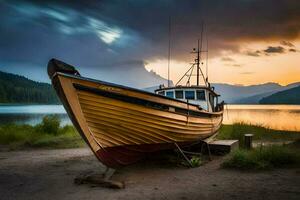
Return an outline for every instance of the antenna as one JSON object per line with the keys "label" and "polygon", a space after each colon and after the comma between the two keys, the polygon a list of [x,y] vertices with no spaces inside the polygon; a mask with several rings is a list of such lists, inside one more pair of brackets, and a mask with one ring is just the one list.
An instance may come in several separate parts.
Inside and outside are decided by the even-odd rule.
{"label": "antenna", "polygon": [[168,45],[168,87],[170,87],[170,55],[171,51],[170,53],[171,41],[171,18],[169,15],[169,27],[168,34],[169,38]]}

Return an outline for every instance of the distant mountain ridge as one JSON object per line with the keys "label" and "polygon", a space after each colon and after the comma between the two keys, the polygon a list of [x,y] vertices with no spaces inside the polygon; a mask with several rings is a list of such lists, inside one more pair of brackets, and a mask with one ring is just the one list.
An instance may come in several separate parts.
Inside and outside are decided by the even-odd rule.
{"label": "distant mountain ridge", "polygon": [[245,86],[236,85],[222,84],[212,84],[217,92],[217,93],[221,94],[221,99],[228,103],[235,104],[258,104],[261,99],[268,96],[280,91],[282,91],[293,88],[294,87],[300,86],[300,82],[296,82],[285,86],[282,86],[276,83],[268,83],[255,85]]}
{"label": "distant mountain ridge", "polygon": [[300,105],[300,86],[296,87],[294,87],[290,89],[278,92],[266,97],[262,98],[259,102],[261,104],[293,104]]}
{"label": "distant mountain ridge", "polygon": [[33,81],[23,76],[13,74],[0,71],[0,103],[13,103],[46,104],[58,104],[60,103],[58,99],[54,90],[50,84]]}

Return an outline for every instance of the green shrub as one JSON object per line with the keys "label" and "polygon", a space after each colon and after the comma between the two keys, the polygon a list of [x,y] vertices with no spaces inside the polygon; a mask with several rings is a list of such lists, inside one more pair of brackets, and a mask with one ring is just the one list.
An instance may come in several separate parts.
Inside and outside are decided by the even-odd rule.
{"label": "green shrub", "polygon": [[41,132],[54,135],[58,135],[60,126],[60,120],[58,116],[56,115],[51,115],[43,117],[42,122],[36,126],[36,127],[40,129]]}
{"label": "green shrub", "polygon": [[271,146],[268,146],[256,148],[248,151],[243,149],[237,150],[231,153],[227,159],[223,162],[222,166],[226,168],[250,169],[266,169],[277,168],[288,166],[300,166],[300,149],[296,148],[286,145],[282,146],[275,145]]}
{"label": "green shrub", "polygon": [[41,123],[34,126],[28,125],[8,124],[0,126],[0,145],[8,145],[12,149],[17,149],[27,147],[40,147],[63,148],[70,148],[84,146],[84,142],[73,126],[69,125],[64,126],[60,128],[60,119],[56,116],[47,116],[43,118]]}
{"label": "green shrub", "polygon": [[200,157],[194,156],[190,159],[190,162],[193,168],[194,167],[200,167],[198,166],[202,165],[202,161]]}

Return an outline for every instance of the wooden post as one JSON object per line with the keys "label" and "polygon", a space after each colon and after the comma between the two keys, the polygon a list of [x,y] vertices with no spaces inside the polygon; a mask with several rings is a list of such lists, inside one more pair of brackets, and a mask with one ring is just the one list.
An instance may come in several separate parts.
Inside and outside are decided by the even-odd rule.
{"label": "wooden post", "polygon": [[252,144],[253,134],[245,134],[244,137],[244,147],[247,149],[252,149]]}

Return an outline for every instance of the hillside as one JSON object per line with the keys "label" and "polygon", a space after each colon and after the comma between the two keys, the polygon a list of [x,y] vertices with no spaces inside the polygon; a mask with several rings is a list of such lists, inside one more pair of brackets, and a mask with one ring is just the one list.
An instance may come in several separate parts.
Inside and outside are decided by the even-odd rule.
{"label": "hillside", "polygon": [[296,82],[298,83],[294,83],[284,86],[282,86],[276,83],[269,83],[254,85],[246,86],[240,85],[220,84],[218,83],[212,84],[215,88],[216,91],[220,94],[221,94],[221,99],[225,101],[226,103],[239,104],[258,104],[261,99],[277,92],[282,91],[298,86],[300,86],[300,82]]}
{"label": "hillside", "polygon": [[261,104],[300,104],[300,86],[299,86],[291,89],[290,89],[275,93],[267,97],[263,98],[258,102]]}
{"label": "hillside", "polygon": [[54,90],[50,84],[37,82],[28,79],[22,76],[17,75],[3,72],[0,71],[0,103],[19,103],[42,104],[59,104],[59,101],[56,95]]}

